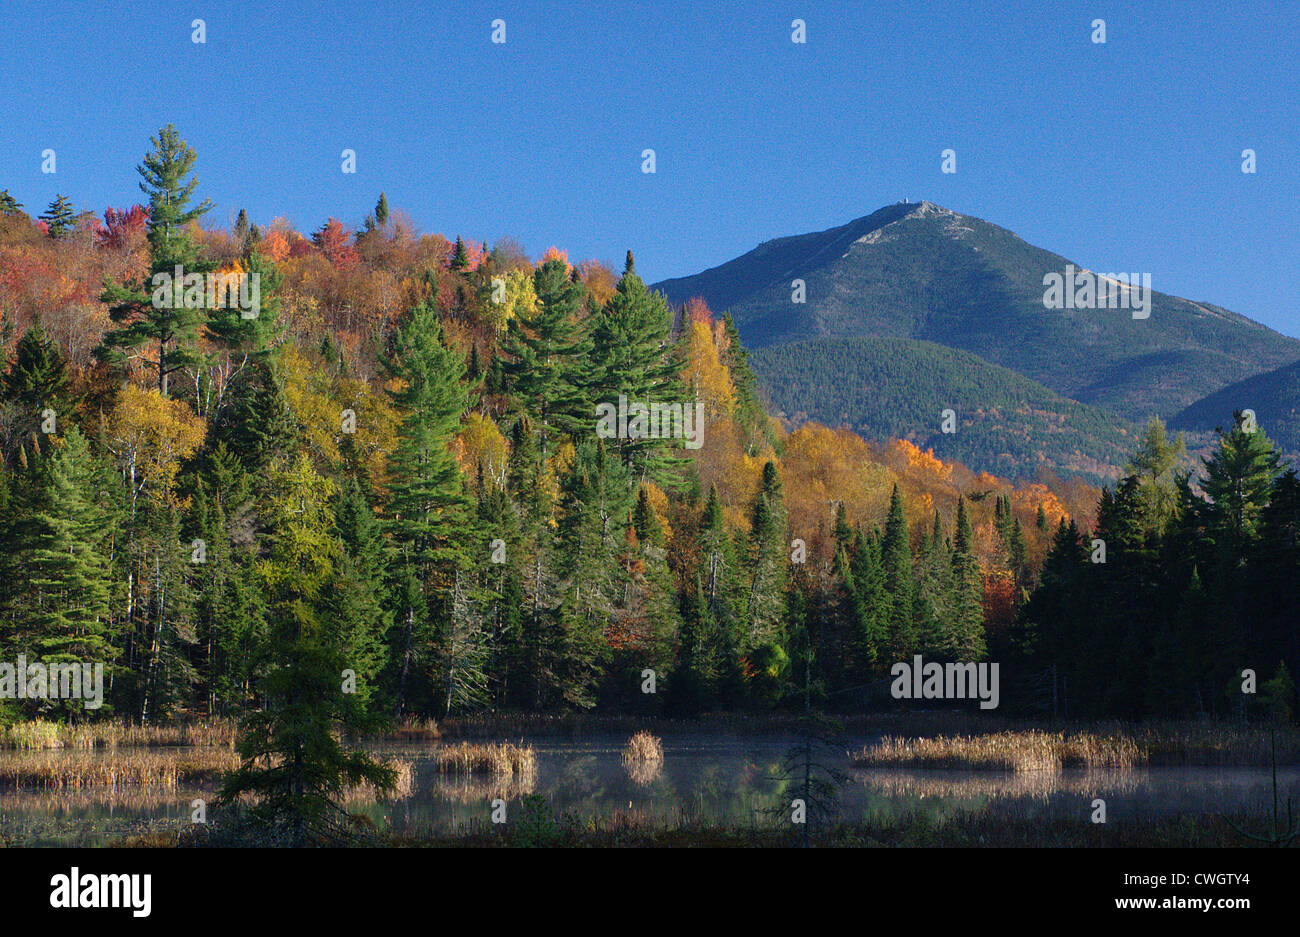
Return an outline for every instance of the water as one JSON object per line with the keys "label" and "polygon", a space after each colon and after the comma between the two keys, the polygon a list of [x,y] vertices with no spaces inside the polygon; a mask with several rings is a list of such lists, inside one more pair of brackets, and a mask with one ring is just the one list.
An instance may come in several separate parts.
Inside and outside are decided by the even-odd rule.
{"label": "water", "polygon": [[[674,825],[697,822],[744,827],[786,823],[796,785],[781,779],[783,758],[794,740],[762,736],[663,736],[664,761],[659,771],[626,768],[621,757],[626,736],[594,736],[575,741],[550,738],[522,739],[536,751],[536,769],[531,779],[505,781],[440,775],[430,758],[434,744],[376,745],[376,754],[409,761],[415,770],[412,795],[389,804],[364,801],[349,803],[349,809],[369,816],[377,825],[408,836],[491,825],[492,800],[506,800],[508,817],[517,817],[524,795],[539,795],[556,815]],[[972,771],[850,768],[843,751],[859,749],[871,739],[848,739],[832,757],[847,776],[838,791],[838,817],[843,820],[880,820],[915,811],[936,820],[992,805],[1032,816],[1089,817],[1094,797],[1106,800],[1108,820],[1176,814],[1200,815],[1271,810],[1271,773],[1265,768],[1147,768],[1128,771],[1076,771],[1011,774]],[[211,787],[175,791],[3,792],[0,796],[0,835],[32,844],[105,844],[129,834],[188,824],[194,798],[212,799]],[[1281,796],[1300,799],[1300,767],[1278,768]]]}

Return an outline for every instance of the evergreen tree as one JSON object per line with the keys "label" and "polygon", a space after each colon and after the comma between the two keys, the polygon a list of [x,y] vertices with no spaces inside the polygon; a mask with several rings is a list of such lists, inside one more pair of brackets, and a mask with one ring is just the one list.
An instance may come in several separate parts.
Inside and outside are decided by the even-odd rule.
{"label": "evergreen tree", "polygon": [[38,320],[24,334],[18,343],[8,369],[0,380],[0,400],[11,404],[16,415],[13,437],[18,440],[35,433],[43,421],[45,409],[53,410],[56,416],[56,427],[70,419],[75,401],[70,390],[66,364],[58,344],[47,336]]}
{"label": "evergreen tree", "polygon": [[779,476],[775,463],[769,460],[764,465],[759,489],[751,510],[751,527],[747,545],[744,575],[748,582],[746,622],[747,628],[743,645],[746,651],[762,645],[779,641],[781,620],[784,608],[786,562],[784,538],[786,523]]}
{"label": "evergreen tree", "polygon": [[[120,326],[105,333],[102,352],[110,361],[121,362],[125,354],[142,355],[144,346],[153,346],[158,389],[166,397],[171,373],[199,364],[195,348],[200,327],[206,320],[206,290],[186,282],[215,268],[214,264],[201,258],[201,248],[191,240],[185,228],[212,207],[207,200],[193,207],[188,207],[198,180],[190,177],[196,155],[169,124],[152,139],[153,148],[138,168],[141,190],[149,196],[150,214],[147,231],[150,259],[149,282],[107,285],[101,300],[110,305],[110,318]],[[176,279],[177,267],[184,276]]]}
{"label": "evergreen tree", "polygon": [[[103,541],[109,526],[95,495],[95,477],[89,445],[74,426],[40,463],[26,498],[15,499],[15,513],[23,519],[5,530],[6,555],[5,568],[7,617],[12,621],[8,652],[25,654],[29,662],[105,664],[105,683],[112,679],[118,652],[109,614],[110,572]],[[79,714],[80,702],[45,703],[42,707]]]}
{"label": "evergreen tree", "polygon": [[907,525],[900,493],[896,484],[891,493],[889,510],[881,550],[881,561],[884,574],[885,590],[889,600],[887,649],[889,658],[896,661],[907,659],[918,647],[918,635],[914,619],[915,583]]}
{"label": "evergreen tree", "polygon": [[978,563],[973,551],[973,533],[964,497],[959,497],[952,551],[952,578],[953,598],[950,604],[949,618],[943,633],[941,650],[955,660],[977,661],[983,658],[986,648],[983,626],[982,593],[982,578]]}
{"label": "evergreen tree", "polygon": [[0,214],[7,216],[19,213],[22,209],[23,205],[17,202],[7,188],[0,191]]}
{"label": "evergreen tree", "polygon": [[39,216],[39,220],[45,222],[48,236],[53,239],[61,239],[75,227],[76,214],[73,210],[71,201],[65,196],[57,195],[55,200],[49,206],[44,213]]}
{"label": "evergreen tree", "polygon": [[542,460],[548,458],[555,449],[555,433],[574,435],[592,428],[595,420],[594,409],[586,388],[589,379],[585,372],[590,351],[579,316],[586,289],[568,280],[563,261],[551,260],[542,265],[534,274],[534,286],[539,302],[539,311],[532,320],[511,319],[501,347],[505,359],[502,365],[505,389],[518,397],[522,408],[530,416],[539,433]]}
{"label": "evergreen tree", "polygon": [[329,502],[335,490],[331,482],[315,473],[305,455],[277,472],[273,484],[269,552],[258,568],[268,597],[270,633],[265,655],[269,668],[260,688],[268,703],[244,721],[236,747],[242,765],[226,777],[219,800],[226,806],[249,794],[255,799],[249,813],[263,826],[286,837],[293,846],[338,841],[348,833],[340,801],[350,787],[367,782],[381,791],[392,787],[396,779],[391,767],[375,762],[365,751],[345,749],[339,738],[339,730],[355,732],[368,726],[359,696],[343,692],[342,672],[350,667],[343,644],[347,630],[332,620],[325,595],[339,557]]}
{"label": "evergreen tree", "polygon": [[[470,502],[460,470],[449,447],[469,402],[461,382],[465,373],[464,356],[446,347],[435,309],[426,303],[414,307],[406,323],[398,332],[395,352],[386,360],[389,371],[402,385],[390,394],[401,415],[397,447],[390,460],[389,531],[401,560],[402,578],[397,595],[408,600],[398,605],[395,634],[401,646],[395,706],[399,714],[405,706],[411,669],[428,638],[443,644],[439,660],[443,688],[448,688],[456,667],[454,639],[462,577],[469,568]],[[419,602],[412,602],[411,584],[418,585]]]}
{"label": "evergreen tree", "polygon": [[[592,332],[591,359],[593,366],[594,402],[618,409],[620,395],[626,399],[628,407],[636,403],[648,408],[651,403],[692,405],[694,401],[683,401],[676,362],[669,344],[672,316],[661,293],[650,292],[635,271],[632,255],[629,250],[626,268],[614,294],[596,317]],[[627,438],[613,438],[610,443],[636,482],[651,480],[664,484],[675,484],[671,469],[680,461],[668,455],[667,448],[675,444],[673,439],[646,435],[634,439],[630,424]]]}

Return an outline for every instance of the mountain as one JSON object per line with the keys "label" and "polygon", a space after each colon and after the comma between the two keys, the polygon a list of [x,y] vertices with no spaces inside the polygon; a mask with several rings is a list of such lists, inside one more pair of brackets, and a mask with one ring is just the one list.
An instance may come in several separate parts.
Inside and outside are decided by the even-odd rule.
{"label": "mountain", "polygon": [[[969,352],[988,364],[1010,369],[1064,398],[1103,409],[1125,421],[1141,421],[1152,413],[1168,418],[1228,385],[1300,361],[1300,342],[1224,308],[1152,291],[1149,318],[1134,319],[1129,309],[1049,309],[1044,306],[1044,275],[1065,272],[1070,260],[1029,244],[1002,227],[925,202],[891,205],[837,228],[768,241],[740,257],[701,273],[654,284],[676,304],[701,296],[716,313],[730,313],[747,348],[762,351],[801,342],[798,359],[843,367],[844,344],[814,344],[849,338],[888,338],[926,341]],[[812,413],[822,407],[813,399],[796,399],[776,384],[783,375],[768,368],[764,383],[772,399],[789,412]],[[887,433],[884,423],[866,409],[845,418],[871,436]],[[804,280],[806,302],[792,302],[792,280]],[[892,346],[863,345],[862,354],[893,350]]]}
{"label": "mountain", "polygon": [[[764,391],[768,412],[795,425],[812,420],[831,426],[845,425],[868,438],[903,437],[942,458],[1008,477],[1031,475],[1041,466],[1064,477],[1077,476],[1096,482],[1113,480],[1133,448],[1136,426],[1104,410],[1070,400],[1015,372],[987,362],[972,354],[929,342],[897,338],[843,338],[790,343],[751,351],[749,361]],[[954,410],[956,432],[942,432],[943,410]]]}
{"label": "mountain", "polygon": [[1294,459],[1300,459],[1300,361],[1232,384],[1195,402],[1172,418],[1170,424],[1172,428],[1190,431],[1209,430],[1232,425],[1234,411],[1249,409],[1254,412],[1258,424],[1284,453]]}

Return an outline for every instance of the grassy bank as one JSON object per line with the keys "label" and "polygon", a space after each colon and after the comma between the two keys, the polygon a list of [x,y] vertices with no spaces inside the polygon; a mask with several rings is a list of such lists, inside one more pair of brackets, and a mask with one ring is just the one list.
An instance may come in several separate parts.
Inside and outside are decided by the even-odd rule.
{"label": "grassy bank", "polygon": [[[854,767],[876,768],[960,769],[1023,772],[1069,769],[1129,769],[1139,766],[1265,766],[1270,764],[1271,739],[1267,731],[1257,727],[1234,727],[1210,724],[1161,723],[1132,726],[1114,725],[1082,730],[1051,732],[1036,729],[994,732],[984,734],[925,737],[888,736],[849,756]],[[1276,739],[1278,764],[1300,763],[1300,733],[1289,727],[1278,731]]]}

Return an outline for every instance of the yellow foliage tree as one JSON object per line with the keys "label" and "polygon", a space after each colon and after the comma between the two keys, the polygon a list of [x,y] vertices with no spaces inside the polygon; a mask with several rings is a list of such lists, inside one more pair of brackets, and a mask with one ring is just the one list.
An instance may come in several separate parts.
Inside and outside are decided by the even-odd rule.
{"label": "yellow foliage tree", "polygon": [[171,504],[180,463],[192,455],[202,443],[206,432],[206,422],[194,414],[185,402],[165,398],[155,389],[144,389],[132,384],[123,389],[106,421],[105,430],[106,443],[126,481],[134,515],[138,497],[142,494],[160,504]]}

